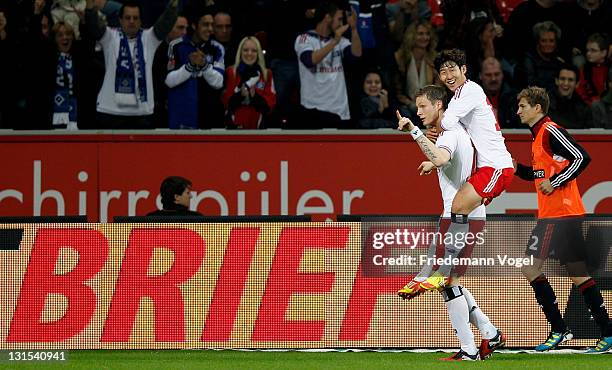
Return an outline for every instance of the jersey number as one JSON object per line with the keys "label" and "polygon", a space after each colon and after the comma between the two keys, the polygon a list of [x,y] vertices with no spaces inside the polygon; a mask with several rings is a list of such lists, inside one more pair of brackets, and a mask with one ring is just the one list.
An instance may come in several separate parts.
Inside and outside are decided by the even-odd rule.
{"label": "jersey number", "polygon": [[533,235],[532,234],[531,239],[533,242],[529,245],[529,249],[532,250],[536,251],[537,249],[537,245],[539,240],[538,236]]}

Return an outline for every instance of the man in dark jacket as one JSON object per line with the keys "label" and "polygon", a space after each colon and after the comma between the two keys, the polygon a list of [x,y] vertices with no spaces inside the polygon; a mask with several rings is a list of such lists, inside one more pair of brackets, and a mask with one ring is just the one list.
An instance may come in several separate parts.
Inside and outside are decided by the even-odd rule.
{"label": "man in dark jacket", "polygon": [[555,79],[556,89],[554,93],[550,97],[550,106],[549,115],[551,119],[567,129],[576,129],[589,128],[593,126],[592,119],[592,113],[589,107],[575,92],[578,81],[578,71],[576,67],[568,64],[561,67]]}
{"label": "man in dark jacket", "polygon": [[189,210],[191,198],[192,198],[191,189],[192,184],[190,180],[179,176],[171,176],[164,179],[160,187],[160,193],[163,209],[148,213],[147,216],[202,216],[202,214],[198,212]]}
{"label": "man in dark jacket", "polygon": [[520,123],[516,114],[517,105],[516,96],[518,92],[504,81],[504,74],[502,70],[500,62],[494,57],[490,57],[485,59],[482,63],[480,74],[481,85],[494,110],[498,122],[502,128],[521,128]]}

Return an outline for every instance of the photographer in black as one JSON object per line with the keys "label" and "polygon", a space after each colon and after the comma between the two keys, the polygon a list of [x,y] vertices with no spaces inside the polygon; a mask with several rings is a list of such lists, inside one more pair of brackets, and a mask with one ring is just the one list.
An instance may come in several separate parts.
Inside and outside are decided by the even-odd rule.
{"label": "photographer in black", "polygon": [[189,210],[190,202],[192,197],[191,192],[191,188],[192,184],[190,180],[179,176],[170,176],[164,179],[160,187],[160,193],[163,209],[148,213],[147,216],[202,216],[202,214],[198,212]]}

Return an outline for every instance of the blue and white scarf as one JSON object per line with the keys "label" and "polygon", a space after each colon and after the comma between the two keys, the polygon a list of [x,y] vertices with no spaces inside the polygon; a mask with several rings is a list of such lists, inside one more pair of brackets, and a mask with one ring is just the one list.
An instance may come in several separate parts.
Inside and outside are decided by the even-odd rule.
{"label": "blue and white scarf", "polygon": [[74,91],[74,72],[73,63],[71,55],[64,53],[59,53],[56,71],[56,77],[54,103],[53,122],[53,126],[64,126],[71,128],[76,128],[77,116],[77,103]]}
{"label": "blue and white scarf", "polygon": [[[138,105],[138,97],[141,102],[147,102],[147,88],[145,67],[144,54],[142,39],[142,30],[138,32],[135,51],[134,59],[132,58],[130,49],[128,39],[124,32],[120,30],[120,44],[116,67],[115,88],[115,96],[116,102],[120,105],[134,106]],[[138,96],[136,93],[136,78],[138,81]],[[132,60],[136,61],[135,65]]]}

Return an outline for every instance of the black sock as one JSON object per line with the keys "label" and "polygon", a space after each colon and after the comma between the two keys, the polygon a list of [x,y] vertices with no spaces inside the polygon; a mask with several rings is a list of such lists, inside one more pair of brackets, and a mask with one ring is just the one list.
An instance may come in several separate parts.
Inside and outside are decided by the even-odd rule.
{"label": "black sock", "polygon": [[547,320],[551,326],[551,331],[559,333],[563,333],[567,331],[567,327],[562,317],[557,304],[557,300],[553,289],[544,275],[541,275],[530,283],[535,293],[536,299],[543,311]]}
{"label": "black sock", "polygon": [[591,278],[578,286],[579,290],[583,296],[586,305],[602,333],[602,337],[607,337],[612,336],[612,323],[610,322],[608,313],[604,304],[604,301],[595,281]]}

